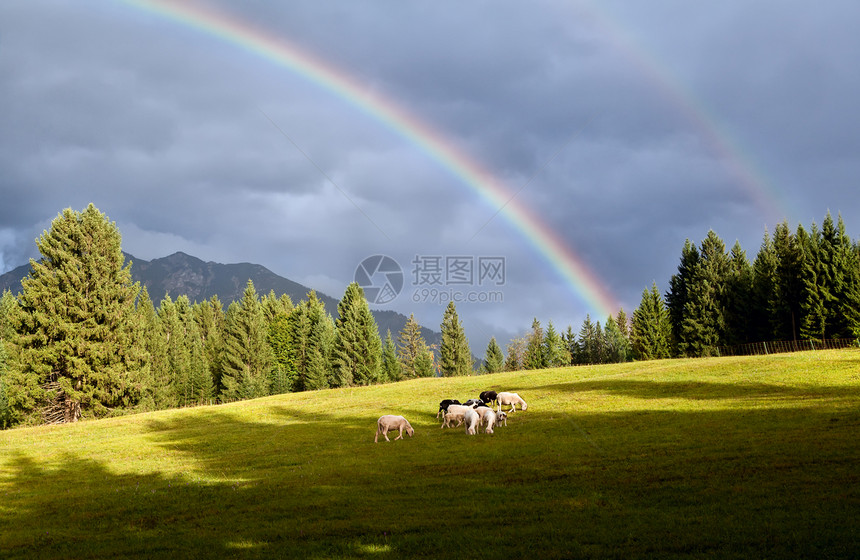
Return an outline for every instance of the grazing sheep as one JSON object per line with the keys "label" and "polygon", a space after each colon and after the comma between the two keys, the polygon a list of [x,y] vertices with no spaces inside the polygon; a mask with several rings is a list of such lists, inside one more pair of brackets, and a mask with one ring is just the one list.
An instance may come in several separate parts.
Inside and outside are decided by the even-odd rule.
{"label": "grazing sheep", "polygon": [[444,412],[446,412],[450,404],[460,404],[460,401],[453,399],[445,399],[440,402],[439,406],[439,410],[437,413],[437,420],[441,413],[444,417]]}
{"label": "grazing sheep", "polygon": [[[472,409],[463,405],[451,404],[445,413],[443,422],[441,428],[450,427],[458,427],[464,422],[466,410],[467,411]],[[455,421],[457,422],[457,426],[452,426]]]}
{"label": "grazing sheep", "polygon": [[486,403],[491,404],[495,402],[497,397],[497,391],[488,390],[483,392],[479,395],[480,400]]}
{"label": "grazing sheep", "polygon": [[468,406],[474,408],[476,408],[480,406],[486,406],[485,402],[479,399],[470,399],[463,403],[464,406]]}
{"label": "grazing sheep", "polygon": [[377,429],[374,441],[378,443],[378,437],[381,433],[385,437],[386,441],[391,441],[386,434],[391,431],[399,430],[399,436],[394,441],[401,439],[402,440],[404,429],[411,438],[414,434],[414,430],[407,420],[403,416],[387,415],[383,415],[378,420],[377,425]]}
{"label": "grazing sheep", "polygon": [[476,435],[481,421],[480,416],[475,410],[470,408],[465,412],[464,416],[465,428],[466,434],[471,435]]}
{"label": "grazing sheep", "polygon": [[507,426],[507,414],[504,412],[499,412],[496,416],[496,426],[503,426],[501,425]]}
{"label": "grazing sheep", "polygon": [[493,433],[493,430],[497,422],[497,416],[495,412],[492,408],[486,407],[481,407],[475,410],[481,418],[481,425],[486,425],[485,432],[488,433]]}
{"label": "grazing sheep", "polygon": [[515,412],[518,403],[523,411],[527,410],[527,403],[516,393],[502,392],[497,394],[497,401],[498,411],[501,411],[501,406],[510,404],[511,408],[508,412],[510,413]]}

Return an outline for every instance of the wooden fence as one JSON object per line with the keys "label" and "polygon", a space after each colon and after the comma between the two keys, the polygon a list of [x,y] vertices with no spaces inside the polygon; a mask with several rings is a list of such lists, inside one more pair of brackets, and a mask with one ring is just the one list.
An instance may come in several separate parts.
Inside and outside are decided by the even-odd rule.
{"label": "wooden fence", "polygon": [[775,341],[752,343],[732,346],[718,347],[719,356],[764,355],[768,354],[833,349],[839,349],[851,347],[858,347],[858,339],[841,338],[843,339],[813,340]]}

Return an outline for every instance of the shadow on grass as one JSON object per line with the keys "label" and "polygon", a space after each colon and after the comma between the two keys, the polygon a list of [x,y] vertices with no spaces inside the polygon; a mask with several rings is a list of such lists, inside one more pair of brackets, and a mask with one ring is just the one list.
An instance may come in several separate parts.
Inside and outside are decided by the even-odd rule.
{"label": "shadow on grass", "polygon": [[[860,541],[853,521],[860,513],[857,437],[860,426],[860,413],[835,412],[829,408],[747,411],[742,418],[730,412],[661,412],[648,419],[637,413],[557,414],[530,410],[494,436],[469,437],[439,428],[431,417],[412,440],[372,444],[375,417],[304,411],[275,403],[265,405],[264,419],[258,422],[219,408],[146,421],[140,450],[186,466],[182,468],[147,462],[152,472],[122,473],[111,465],[76,454],[63,455],[45,465],[20,452],[2,477],[3,502],[0,506],[0,554],[5,558],[189,558],[440,558],[459,550],[505,551],[506,556],[553,558],[588,557],[854,557]],[[647,388],[637,383],[611,381],[568,384],[563,390],[617,390],[645,398],[660,398],[666,392],[719,399],[730,390],[717,384]],[[733,394],[735,398],[782,395],[780,387],[754,385]],[[604,451],[596,453],[576,430],[564,429],[569,422],[586,427]],[[666,418],[686,430],[665,447]],[[426,414],[426,408],[417,405],[407,413]]]}

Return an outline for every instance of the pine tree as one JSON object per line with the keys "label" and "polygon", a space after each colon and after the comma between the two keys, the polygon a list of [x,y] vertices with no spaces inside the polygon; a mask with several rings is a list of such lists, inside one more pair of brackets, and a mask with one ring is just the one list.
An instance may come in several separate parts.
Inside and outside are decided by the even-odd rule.
{"label": "pine tree", "polygon": [[497,373],[502,371],[504,367],[504,355],[495,338],[496,337],[492,337],[489,342],[486,350],[484,362],[484,371],[487,373]]}
{"label": "pine tree", "polygon": [[670,279],[670,288],[665,297],[666,305],[672,327],[672,336],[670,342],[675,354],[681,354],[681,347],[686,343],[683,330],[683,324],[685,319],[690,287],[694,272],[697,268],[700,257],[697,247],[687,239],[683,248],[677,274],[673,275]]}
{"label": "pine tree", "polygon": [[196,316],[204,342],[204,351],[208,365],[213,388],[213,397],[217,396],[222,389],[221,381],[223,372],[222,367],[224,359],[224,335],[226,328],[226,316],[222,304],[216,294],[208,300],[198,305]]}
{"label": "pine tree", "polygon": [[382,371],[381,378],[382,382],[393,382],[400,381],[403,377],[401,365],[397,355],[396,348],[389,328],[384,341],[382,349]]}
{"label": "pine tree", "polygon": [[293,386],[296,374],[292,353],[292,342],[290,328],[289,313],[279,312],[268,322],[268,334],[267,339],[272,352],[274,361],[270,378],[270,394],[280,394],[290,392]]}
{"label": "pine tree", "polygon": [[472,360],[468,342],[462,325],[457,314],[454,302],[450,301],[446,309],[441,326],[441,332],[442,340],[440,348],[440,369],[444,377],[468,375],[472,373]]}
{"label": "pine tree", "polygon": [[331,386],[367,385],[379,382],[382,358],[382,346],[376,322],[370,310],[362,288],[354,281],[347,288],[343,297],[338,305],[338,318],[335,323],[336,330],[332,356],[332,367],[336,381]]}
{"label": "pine tree", "polygon": [[[425,377],[434,375],[432,363],[431,351],[428,347],[421,333],[421,327],[411,313],[409,318],[398,336],[397,349],[398,358],[400,362],[403,376],[408,379],[419,377]],[[430,366],[428,370],[427,361],[430,357]]]}
{"label": "pine tree", "polygon": [[131,281],[130,264],[124,266],[120,234],[115,224],[91,204],[81,213],[66,208],[52,223],[50,231],[44,231],[37,244],[43,259],[30,261],[30,273],[22,282],[19,306],[13,319],[20,351],[21,377],[19,401],[9,403],[23,412],[36,412],[38,407],[52,416],[49,421],[76,421],[82,414],[103,415],[116,408],[127,408],[136,405],[142,394],[142,380],[146,379],[148,365],[135,306],[140,287]]}
{"label": "pine tree", "polygon": [[632,327],[632,348],[634,356],[640,360],[646,360],[668,358],[671,354],[671,348],[672,326],[668,310],[665,306],[655,282],[650,290],[644,289],[639,307],[633,312]]}
{"label": "pine tree", "polygon": [[147,379],[143,383],[144,393],[141,398],[140,408],[146,411],[167,408],[172,405],[172,397],[169,393],[169,370],[166,339],[161,321],[149,295],[148,290],[144,287],[141,291],[138,302],[138,311],[143,328],[144,338],[144,347],[147,353],[150,366]]}
{"label": "pine tree", "polygon": [[224,343],[224,353],[222,363],[223,372],[221,381],[224,388],[220,396],[222,402],[227,402],[269,395],[269,376],[274,360],[267,338],[268,334],[262,309],[253,283],[249,278],[241,302],[228,305]]}
{"label": "pine tree", "polygon": [[753,269],[739,243],[736,241],[730,253],[728,275],[726,279],[725,300],[725,330],[724,343],[728,345],[736,345],[755,341],[752,336],[752,329],[753,321],[751,315],[753,308],[753,282],[754,274]]}
{"label": "pine tree", "polygon": [[202,342],[203,360],[207,366],[208,372],[202,372],[200,396],[202,402],[210,402],[216,398],[220,391],[221,365],[223,360],[224,346],[223,340],[226,323],[226,318],[220,301],[214,294],[210,299],[194,306],[194,317],[198,327],[200,338]]}
{"label": "pine tree", "polygon": [[568,326],[564,335],[563,336],[563,340],[567,351],[568,359],[568,363],[565,365],[573,365],[576,361],[576,357],[579,353],[579,345],[575,334],[571,325]]}
{"label": "pine tree", "polygon": [[544,353],[544,341],[543,330],[537,318],[535,317],[532,324],[532,329],[528,337],[528,341],[524,358],[524,368],[528,370],[536,370],[546,367],[546,363]]}
{"label": "pine tree", "polygon": [[323,302],[318,299],[315,292],[308,292],[308,299],[299,303],[289,315],[289,333],[292,348],[290,358],[295,368],[293,391],[301,391],[323,389],[329,387],[330,379],[330,356],[335,334],[334,322],[326,311]]}
{"label": "pine tree", "polygon": [[[803,299],[804,282],[803,278],[804,260],[809,257],[804,257],[803,248],[798,245],[796,236],[791,234],[786,220],[776,226],[773,241],[776,264],[772,296],[768,303],[772,325],[772,335],[775,340],[797,340],[801,321],[801,303]],[[803,228],[799,225],[798,234],[805,239],[807,234]]]}
{"label": "pine tree", "polygon": [[679,350],[684,354],[690,356],[702,356],[717,355],[719,346],[725,344],[726,320],[726,287],[729,274],[729,262],[723,241],[711,230],[702,242],[699,261],[693,270],[692,278],[687,287],[687,302],[685,306]]}
{"label": "pine tree", "polygon": [[628,339],[617,325],[616,319],[610,315],[607,319],[604,335],[605,345],[605,361],[608,363],[621,363],[626,362],[630,359],[631,353],[630,343]]}
{"label": "pine tree", "polygon": [[569,352],[562,336],[556,330],[552,322],[549,320],[543,340],[543,354],[545,367],[552,368],[565,366],[569,364],[570,360]]}
{"label": "pine tree", "polygon": [[772,339],[773,330],[770,303],[775,298],[775,289],[777,261],[777,257],[773,242],[766,230],[762,243],[753,265],[753,274],[749,316],[749,337],[751,342],[767,341]]}
{"label": "pine tree", "polygon": [[588,313],[580,329],[579,338],[579,343],[575,359],[575,363],[580,364],[595,364],[600,363],[601,348],[602,342],[600,338],[603,332],[598,330],[598,326],[593,323]]}

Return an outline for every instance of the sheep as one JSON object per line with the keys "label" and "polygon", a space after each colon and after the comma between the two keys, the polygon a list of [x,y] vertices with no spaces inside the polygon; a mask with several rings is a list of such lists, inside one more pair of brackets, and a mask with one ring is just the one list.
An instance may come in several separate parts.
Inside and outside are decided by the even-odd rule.
{"label": "sheep", "polygon": [[464,406],[468,406],[474,408],[476,408],[482,406],[486,406],[486,404],[483,400],[477,399],[470,399],[463,403]]}
{"label": "sheep", "polygon": [[473,409],[469,408],[464,414],[465,430],[467,435],[476,435],[479,428],[481,420],[480,415]]}
{"label": "sheep", "polygon": [[523,411],[527,410],[527,403],[516,393],[502,392],[497,394],[497,401],[498,411],[501,411],[501,406],[510,404],[511,408],[508,412],[510,413],[515,412],[517,404],[520,404],[522,412]]}
{"label": "sheep", "polygon": [[480,400],[486,403],[490,404],[495,402],[497,397],[497,391],[488,390],[488,391],[481,392],[479,396]]}
{"label": "sheep", "polygon": [[501,425],[507,426],[507,414],[504,412],[499,412],[496,416],[496,426],[503,426]]}
{"label": "sheep", "polygon": [[414,430],[408,421],[403,416],[389,415],[383,415],[378,420],[377,425],[377,429],[374,441],[378,443],[378,437],[381,433],[385,437],[386,441],[391,441],[386,434],[391,431],[399,430],[399,436],[394,441],[401,439],[402,440],[404,429],[411,438],[414,434]]}
{"label": "sheep", "polygon": [[443,422],[441,428],[452,427],[453,422],[457,421],[457,428],[464,422],[465,412],[472,409],[463,405],[451,404],[445,413]]}
{"label": "sheep", "polygon": [[497,422],[497,416],[495,412],[492,408],[486,407],[481,407],[475,410],[481,418],[481,424],[486,425],[485,432],[492,434],[495,426]]}
{"label": "sheep", "polygon": [[439,406],[439,410],[436,417],[438,419],[441,413],[444,417],[444,412],[446,412],[449,405],[452,404],[460,404],[460,401],[453,399],[445,399],[440,402]]}

